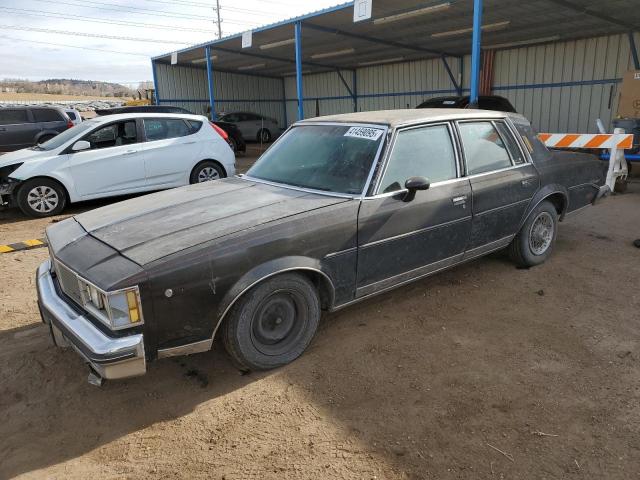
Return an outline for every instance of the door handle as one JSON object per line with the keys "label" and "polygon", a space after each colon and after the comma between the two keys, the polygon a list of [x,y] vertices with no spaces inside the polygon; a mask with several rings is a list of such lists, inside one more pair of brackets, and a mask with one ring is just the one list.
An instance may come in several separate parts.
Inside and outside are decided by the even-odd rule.
{"label": "door handle", "polygon": [[134,150],[128,150],[124,152],[125,155],[129,155],[131,154],[138,153],[138,151]]}
{"label": "door handle", "polygon": [[453,197],[452,200],[453,204],[456,205],[465,205],[466,203],[467,197],[466,195],[462,195],[462,196]]}

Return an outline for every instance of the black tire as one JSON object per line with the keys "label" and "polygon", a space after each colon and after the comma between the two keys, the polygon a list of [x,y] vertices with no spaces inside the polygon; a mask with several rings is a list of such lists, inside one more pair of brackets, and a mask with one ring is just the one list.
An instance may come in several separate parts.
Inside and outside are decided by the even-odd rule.
{"label": "black tire", "polygon": [[54,135],[44,135],[37,140],[37,144],[41,144],[46,142],[50,140],[56,136]]}
{"label": "black tire", "polygon": [[306,277],[293,273],[287,273],[270,278],[253,288],[239,299],[231,310],[222,327],[222,336],[225,347],[234,362],[241,370],[266,370],[276,368],[289,363],[298,358],[306,349],[315,335],[320,319],[320,304],[317,292],[314,286]]}
{"label": "black tire", "polygon": [[257,141],[261,143],[267,143],[271,142],[272,138],[272,134],[271,133],[268,129],[264,128],[263,128],[258,132],[257,137]]}
{"label": "black tire", "polygon": [[232,137],[230,135],[228,139],[228,143],[235,155],[236,152],[237,154],[238,146],[236,140]]}
{"label": "black tire", "polygon": [[551,254],[556,240],[558,227],[558,214],[554,205],[548,201],[543,201],[531,212],[521,229],[512,241],[508,248],[509,255],[512,261],[519,267],[531,267],[541,264],[546,261]]}
{"label": "black tire", "polygon": [[35,178],[26,181],[20,186],[16,196],[18,206],[24,214],[37,218],[41,218],[60,214],[66,206],[67,202],[67,195],[66,191],[62,185],[56,181],[48,178]]}
{"label": "black tire", "polygon": [[197,164],[192,171],[190,175],[190,184],[200,183],[207,181],[215,180],[226,177],[226,173],[222,167],[217,162],[209,160],[205,160]]}

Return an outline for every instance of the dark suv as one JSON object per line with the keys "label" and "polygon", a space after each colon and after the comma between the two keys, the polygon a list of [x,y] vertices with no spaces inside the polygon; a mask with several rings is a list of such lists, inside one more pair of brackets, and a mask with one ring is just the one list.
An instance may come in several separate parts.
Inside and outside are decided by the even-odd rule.
{"label": "dark suv", "polygon": [[[445,96],[443,97],[435,97],[425,101],[415,108],[469,108],[469,96]],[[490,95],[486,96],[479,96],[478,101],[478,108],[484,110],[502,111],[504,112],[517,113],[515,109],[507,99],[503,97],[495,95]]]}
{"label": "dark suv", "polygon": [[52,107],[0,107],[0,151],[12,151],[32,146],[47,141],[63,131],[74,126],[72,122],[62,108]]}

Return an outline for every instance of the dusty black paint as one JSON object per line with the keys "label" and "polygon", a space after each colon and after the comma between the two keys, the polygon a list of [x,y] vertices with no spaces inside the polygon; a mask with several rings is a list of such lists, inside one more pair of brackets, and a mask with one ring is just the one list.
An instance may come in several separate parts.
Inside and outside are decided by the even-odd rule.
{"label": "dusty black paint", "polygon": [[[277,272],[296,269],[313,280],[320,291],[324,308],[330,309],[455,264],[491,249],[496,241],[510,240],[538,202],[554,194],[563,214],[591,203],[604,181],[604,167],[591,155],[550,152],[540,143],[526,121],[512,117],[521,135],[526,136],[533,149],[532,164],[493,173],[436,184],[407,203],[403,194],[368,198],[344,198],[258,183],[245,178],[233,178],[160,192],[88,212],[49,227],[47,232],[54,255],[90,281],[107,290],[136,284],[140,286],[144,316],[145,349],[149,358],[155,358],[158,350],[210,339],[222,317],[236,299],[251,286]],[[174,293],[169,298],[165,293],[168,288]],[[452,201],[463,196],[465,201]]]}

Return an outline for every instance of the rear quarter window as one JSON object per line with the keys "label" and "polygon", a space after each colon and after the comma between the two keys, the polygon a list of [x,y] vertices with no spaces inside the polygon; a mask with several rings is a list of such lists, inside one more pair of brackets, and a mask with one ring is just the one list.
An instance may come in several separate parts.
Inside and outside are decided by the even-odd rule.
{"label": "rear quarter window", "polygon": [[37,122],[56,122],[65,120],[61,113],[55,110],[49,109],[33,109],[32,112],[36,123]]}

